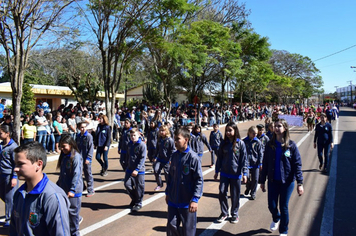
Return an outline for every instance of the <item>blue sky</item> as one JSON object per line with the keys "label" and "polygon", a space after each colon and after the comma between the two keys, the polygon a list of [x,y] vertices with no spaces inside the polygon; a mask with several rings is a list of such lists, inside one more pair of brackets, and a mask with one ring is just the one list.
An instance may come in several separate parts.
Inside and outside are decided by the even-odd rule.
{"label": "blue sky", "polygon": [[[296,53],[309,57],[313,61],[350,47],[356,44],[356,0],[341,0],[337,1],[327,0],[246,0],[246,7],[252,11],[249,18],[255,31],[262,36],[268,37],[272,49],[285,50],[291,53]],[[321,72],[324,83],[324,88],[325,92],[335,92],[335,86],[344,87],[348,85],[350,80],[356,85],[356,69],[351,69],[350,66],[356,66],[356,47],[321,60],[315,61],[316,66]]]}

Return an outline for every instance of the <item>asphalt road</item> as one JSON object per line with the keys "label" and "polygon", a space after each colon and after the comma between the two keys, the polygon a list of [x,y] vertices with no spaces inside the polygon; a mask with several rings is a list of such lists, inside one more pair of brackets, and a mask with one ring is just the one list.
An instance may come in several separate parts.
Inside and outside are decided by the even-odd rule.
{"label": "asphalt road", "polygon": [[[355,195],[356,178],[354,177],[356,150],[355,140],[356,136],[356,111],[348,108],[342,108],[337,131],[335,129],[337,121],[333,122],[334,131],[339,133],[337,143],[333,157],[335,164],[335,171],[330,170],[329,174],[322,174],[318,169],[318,161],[313,144],[314,133],[308,133],[306,127],[291,127],[291,139],[297,143],[302,157],[305,194],[299,197],[295,189],[292,195],[289,205],[290,218],[289,235],[296,236],[303,236],[332,235],[341,236],[356,235],[355,226],[355,220],[352,214],[356,211],[356,206],[353,202]],[[123,185],[124,174],[119,163],[119,157],[116,146],[109,151],[109,175],[105,177],[100,176],[100,166],[94,159],[93,163],[94,183],[96,194],[89,198],[83,197],[82,201],[81,216],[85,217],[80,227],[82,235],[125,235],[129,236],[140,235],[165,235],[166,228],[167,206],[164,199],[164,191],[157,192],[153,191],[156,186],[150,163],[146,162],[145,188],[144,205],[139,212],[132,214],[128,207],[130,200]],[[272,232],[268,229],[272,219],[267,207],[267,194],[259,190],[257,194],[257,199],[252,201],[242,195],[239,213],[240,220],[238,224],[231,224],[227,221],[220,224],[214,222],[220,214],[220,208],[218,200],[218,183],[213,178],[214,170],[209,168],[210,162],[210,153],[205,152],[202,161],[204,180],[204,194],[199,202],[198,213],[197,235],[209,236],[213,235],[222,236],[238,235],[242,236],[259,235],[279,235],[278,231]],[[47,164],[45,171],[54,183],[58,177],[58,172],[55,168],[56,161],[52,161]],[[249,127],[263,122],[261,121],[251,121],[238,124],[241,136],[245,136]],[[333,189],[328,187],[329,175],[334,175],[335,185]],[[0,204],[0,218],[4,219],[4,204]],[[8,230],[0,227],[0,235],[6,235]],[[211,130],[204,130],[204,134],[208,136]],[[246,189],[242,186],[241,193]],[[225,127],[221,127],[222,133]],[[325,194],[329,188],[328,195]]]}

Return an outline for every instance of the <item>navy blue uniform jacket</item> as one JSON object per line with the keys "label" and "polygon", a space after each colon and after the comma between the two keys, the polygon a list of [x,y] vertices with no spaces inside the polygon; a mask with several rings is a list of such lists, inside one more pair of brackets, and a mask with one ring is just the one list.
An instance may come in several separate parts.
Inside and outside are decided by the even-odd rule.
{"label": "navy blue uniform jacket", "polygon": [[[286,150],[282,150],[282,155],[280,161],[281,175],[282,179],[282,183],[292,182],[296,180],[299,185],[303,183],[302,167],[302,163],[300,154],[296,144],[294,141],[289,141],[289,148]],[[266,146],[263,161],[263,165],[262,170],[260,174],[260,183],[264,184],[268,177],[268,181],[274,181],[274,177],[275,159],[276,154],[275,150],[270,145],[271,140]]]}
{"label": "navy blue uniform jacket", "polygon": [[200,159],[195,152],[191,151],[189,146],[184,152],[177,151],[172,154],[171,163],[167,180],[167,187],[165,191],[168,199],[168,205],[173,207],[180,208],[188,208],[191,201],[198,202],[203,192],[203,176],[201,166]]}
{"label": "navy blue uniform jacket", "polygon": [[218,173],[220,172],[220,175],[228,178],[239,179],[244,175],[247,175],[247,154],[245,145],[243,141],[238,138],[235,145],[235,151],[233,151],[233,143],[229,141],[223,141],[219,147],[218,158],[217,157],[215,172]]}

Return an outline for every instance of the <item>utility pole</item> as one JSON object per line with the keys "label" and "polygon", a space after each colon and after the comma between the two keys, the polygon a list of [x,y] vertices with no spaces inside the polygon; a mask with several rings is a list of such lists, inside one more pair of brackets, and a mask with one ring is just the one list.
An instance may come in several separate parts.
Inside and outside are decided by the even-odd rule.
{"label": "utility pole", "polygon": [[350,81],[346,81],[349,82],[351,87],[350,90],[350,104],[352,104],[352,99],[353,101],[352,96],[352,80]]}

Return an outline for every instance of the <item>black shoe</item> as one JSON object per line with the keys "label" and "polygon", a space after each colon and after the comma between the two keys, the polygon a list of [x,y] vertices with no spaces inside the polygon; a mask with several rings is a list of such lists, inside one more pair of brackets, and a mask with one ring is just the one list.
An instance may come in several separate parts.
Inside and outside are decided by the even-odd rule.
{"label": "black shoe", "polygon": [[135,205],[135,201],[133,199],[129,205],[130,208],[133,208]]}
{"label": "black shoe", "polygon": [[218,218],[216,221],[219,223],[221,223],[226,220],[228,216],[223,214],[223,212]]}
{"label": "black shoe", "polygon": [[137,204],[132,208],[132,211],[136,212],[140,210],[142,207],[141,205]]}
{"label": "black shoe", "polygon": [[321,170],[323,165],[324,164],[320,164],[319,166],[319,170]]}
{"label": "black shoe", "polygon": [[239,218],[235,216],[231,217],[230,223],[231,223],[235,224],[239,222]]}
{"label": "black shoe", "polygon": [[327,173],[328,172],[326,166],[323,170],[324,173]]}
{"label": "black shoe", "polygon": [[256,198],[256,196],[255,195],[251,195],[250,200],[255,200]]}
{"label": "black shoe", "polygon": [[244,193],[244,195],[249,195],[250,190],[248,189],[246,189]]}

